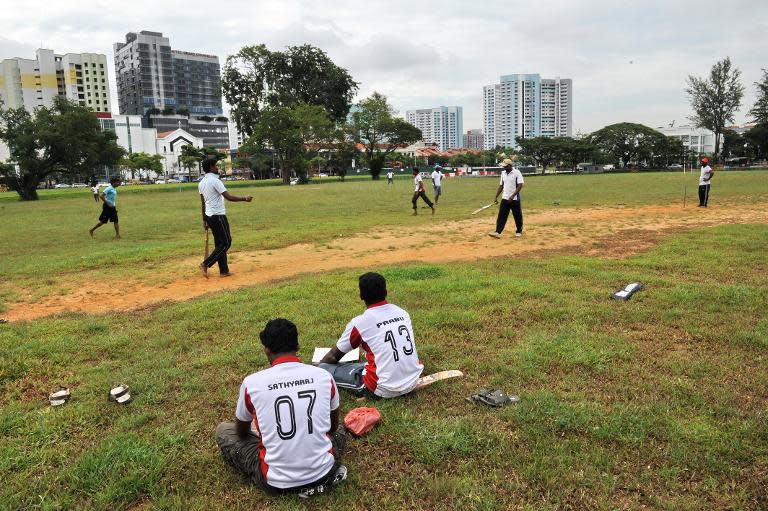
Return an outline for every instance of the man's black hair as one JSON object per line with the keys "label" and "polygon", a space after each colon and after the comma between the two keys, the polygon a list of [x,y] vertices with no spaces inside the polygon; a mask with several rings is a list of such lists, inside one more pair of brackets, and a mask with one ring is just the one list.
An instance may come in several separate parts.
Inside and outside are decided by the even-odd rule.
{"label": "man's black hair", "polygon": [[282,318],[278,318],[269,321],[259,335],[262,344],[270,350],[273,354],[286,353],[298,351],[299,347],[298,340],[298,332],[296,326],[289,320]]}
{"label": "man's black hair", "polygon": [[385,300],[387,295],[386,282],[385,278],[380,274],[373,272],[363,274],[359,278],[359,284],[360,296],[367,305],[370,305]]}
{"label": "man's black hair", "polygon": [[212,158],[208,158],[202,161],[202,168],[205,173],[209,173],[213,167],[217,165],[217,160]]}
{"label": "man's black hair", "polygon": [[412,169],[413,172],[416,173],[419,171],[418,167],[415,167],[415,165]]}
{"label": "man's black hair", "polygon": [[121,178],[119,177],[113,177],[110,179],[110,183],[119,182],[121,181]]}

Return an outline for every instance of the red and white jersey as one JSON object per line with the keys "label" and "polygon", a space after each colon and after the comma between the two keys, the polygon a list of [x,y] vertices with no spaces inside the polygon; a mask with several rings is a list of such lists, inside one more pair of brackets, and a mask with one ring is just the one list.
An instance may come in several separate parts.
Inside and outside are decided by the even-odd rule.
{"label": "red and white jersey", "polygon": [[337,343],[337,348],[344,353],[361,346],[366,353],[367,362],[362,381],[368,390],[381,397],[390,398],[408,393],[414,388],[423,370],[423,366],[418,357],[410,316],[405,310],[385,300],[368,307],[364,313],[351,320]]}
{"label": "red and white jersey", "polygon": [[415,188],[415,192],[419,191],[423,185],[423,180],[421,175],[420,174],[416,174],[414,178]]}
{"label": "red and white jersey", "polygon": [[331,426],[331,411],[340,407],[339,395],[330,373],[317,367],[301,363],[297,357],[285,356],[274,360],[271,367],[247,376],[241,385],[236,412],[237,420],[252,423],[260,438],[260,454],[262,475],[267,484],[276,488],[292,488],[315,482],[327,474],[334,465],[332,446],[329,434]]}

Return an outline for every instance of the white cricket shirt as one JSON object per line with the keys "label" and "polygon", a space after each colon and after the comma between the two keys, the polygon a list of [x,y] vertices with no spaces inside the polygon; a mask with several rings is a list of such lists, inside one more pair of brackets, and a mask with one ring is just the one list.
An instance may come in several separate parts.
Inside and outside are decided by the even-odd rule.
{"label": "white cricket shirt", "polygon": [[[523,177],[519,170],[514,167],[511,172],[506,172],[506,170],[502,170],[500,184],[503,185],[502,199],[507,200],[514,194],[518,184],[524,183]],[[519,200],[519,194],[515,196],[513,200]]]}
{"label": "white cricket shirt", "polygon": [[276,488],[292,488],[316,482],[330,472],[334,464],[332,445],[329,434],[331,425],[330,413],[340,405],[338,392],[330,373],[317,367],[301,363],[297,357],[285,356],[274,360],[271,367],[247,376],[241,386],[236,411],[237,420],[252,422],[260,437],[259,445],[262,475],[268,484]]}
{"label": "white cricket shirt", "polygon": [[367,389],[378,396],[386,398],[396,397],[410,392],[415,386],[423,370],[423,366],[419,360],[415,344],[413,329],[409,314],[399,306],[383,301],[368,307],[364,313],[351,320],[337,343],[337,348],[345,353],[360,346],[366,353],[366,365],[363,377],[363,382]]}
{"label": "white cricket shirt", "polygon": [[415,192],[418,192],[420,188],[420,186],[423,180],[420,174],[417,174],[414,178],[415,188]]}
{"label": "white cricket shirt", "polygon": [[226,215],[223,193],[227,190],[217,174],[213,173],[206,173],[199,183],[198,187],[199,193],[203,196],[205,203],[205,216]]}
{"label": "white cricket shirt", "polygon": [[434,186],[438,187],[441,186],[441,181],[443,177],[442,173],[435,170],[431,175],[432,181],[433,179]]}
{"label": "white cricket shirt", "polygon": [[95,195],[99,195],[99,187],[100,186],[96,185],[92,187],[91,186],[92,193]]}
{"label": "white cricket shirt", "polygon": [[699,184],[702,185],[706,185],[710,184],[710,182],[712,175],[712,168],[708,165],[701,167],[700,179]]}
{"label": "white cricket shirt", "polygon": [[387,177],[388,179],[392,179],[394,175],[394,173],[390,171],[390,172],[387,173]]}

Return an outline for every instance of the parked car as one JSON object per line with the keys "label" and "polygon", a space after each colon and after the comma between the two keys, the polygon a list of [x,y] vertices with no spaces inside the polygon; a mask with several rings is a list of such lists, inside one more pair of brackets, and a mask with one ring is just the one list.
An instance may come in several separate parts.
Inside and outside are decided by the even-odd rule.
{"label": "parked car", "polygon": [[166,181],[161,179],[157,179],[159,180],[155,180],[155,184],[166,184]]}
{"label": "parked car", "polygon": [[71,185],[64,183],[59,183],[54,186],[55,189],[70,188],[71,188]]}
{"label": "parked car", "polygon": [[294,185],[298,184],[299,180],[299,178],[295,177],[290,179],[290,185]]}
{"label": "parked car", "polygon": [[167,180],[166,181],[167,184],[176,183],[180,183],[179,179],[171,178]]}
{"label": "parked car", "polygon": [[319,173],[319,177],[322,178],[327,178],[328,176],[328,174],[326,173]]}
{"label": "parked car", "polygon": [[672,169],[681,169],[684,167],[680,164],[672,164],[667,168]]}
{"label": "parked car", "polygon": [[88,186],[87,184],[83,183],[75,183],[71,186],[74,188],[87,188]]}
{"label": "parked car", "polygon": [[603,168],[604,171],[608,171],[615,170],[615,165],[611,164],[606,164],[608,165],[604,165]]}

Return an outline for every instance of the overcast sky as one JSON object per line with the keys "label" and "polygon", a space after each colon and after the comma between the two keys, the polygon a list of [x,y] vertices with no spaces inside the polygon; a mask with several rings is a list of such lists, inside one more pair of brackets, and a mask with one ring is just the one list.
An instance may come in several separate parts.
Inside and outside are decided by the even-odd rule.
{"label": "overcast sky", "polygon": [[219,55],[221,62],[244,45],[262,43],[273,49],[306,42],[322,48],[360,84],[360,98],[375,90],[385,94],[402,114],[408,109],[452,105],[464,107],[464,129],[481,128],[482,86],[497,82],[501,74],[538,73],[547,78],[572,78],[574,82],[574,132],[589,132],[614,122],[629,121],[655,126],[684,121],[691,114],[683,87],[687,74],[705,75],[715,61],[728,55],[742,72],[746,94],[736,122],[744,122],[755,97],[754,83],[768,65],[768,0],[665,0],[532,0],[522,1],[342,0],[262,0],[213,2],[124,0],[119,2],[66,0],[59,2],[0,0],[3,30],[0,34],[0,57],[34,57],[34,50],[42,45],[59,53],[86,52],[107,53],[113,92],[113,110],[117,110],[114,80],[112,43],[124,40],[125,32],[145,30],[160,31],[170,38],[172,48]]}

